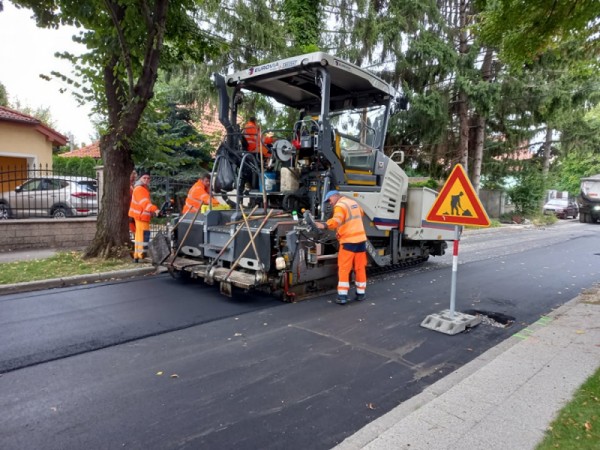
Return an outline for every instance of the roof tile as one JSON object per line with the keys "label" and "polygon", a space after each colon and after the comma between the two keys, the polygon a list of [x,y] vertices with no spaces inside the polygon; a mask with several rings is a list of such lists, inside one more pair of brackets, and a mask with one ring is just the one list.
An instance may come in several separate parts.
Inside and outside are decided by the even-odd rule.
{"label": "roof tile", "polygon": [[68,158],[73,157],[91,157],[96,159],[100,159],[101,157],[99,143],[97,140],[96,142],[72,151],[65,153],[60,154],[59,156]]}

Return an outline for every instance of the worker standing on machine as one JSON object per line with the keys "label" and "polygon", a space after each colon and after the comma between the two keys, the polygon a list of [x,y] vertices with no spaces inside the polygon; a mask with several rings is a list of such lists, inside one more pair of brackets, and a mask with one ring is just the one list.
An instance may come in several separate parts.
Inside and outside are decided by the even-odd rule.
{"label": "worker standing on machine", "polygon": [[274,141],[273,137],[268,135],[263,138],[260,127],[256,124],[256,117],[251,116],[243,129],[243,135],[247,143],[247,150],[252,153],[258,153],[260,148],[260,153],[266,158],[270,158],[271,154],[268,145],[272,145]]}
{"label": "worker standing on machine", "polygon": [[[210,202],[210,191],[211,175],[207,172],[203,177],[198,180],[189,190],[182,213],[185,214],[189,212],[194,213],[200,209],[204,204],[208,205]],[[219,201],[213,197],[212,200],[212,205],[215,206],[220,205]]]}
{"label": "worker standing on machine", "polygon": [[340,245],[338,252],[338,295],[336,303],[344,305],[348,302],[348,293],[350,285],[350,272],[354,269],[356,293],[355,301],[364,301],[367,282],[366,269],[367,264],[366,245],[367,239],[362,219],[364,213],[358,203],[352,199],[342,196],[336,189],[325,194],[324,203],[329,202],[333,208],[333,217],[325,223],[316,223],[318,228],[325,229],[337,230],[336,235]]}

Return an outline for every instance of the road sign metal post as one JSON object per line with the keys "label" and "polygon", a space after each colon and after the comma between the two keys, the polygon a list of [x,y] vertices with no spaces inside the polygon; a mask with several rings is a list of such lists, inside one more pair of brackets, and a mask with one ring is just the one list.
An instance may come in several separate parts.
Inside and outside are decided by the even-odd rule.
{"label": "road sign metal post", "polygon": [[459,226],[455,224],[455,238],[453,246],[452,270],[451,285],[450,308],[450,317],[454,318],[455,314],[456,292],[457,268],[458,268],[458,250],[460,237],[460,233]]}

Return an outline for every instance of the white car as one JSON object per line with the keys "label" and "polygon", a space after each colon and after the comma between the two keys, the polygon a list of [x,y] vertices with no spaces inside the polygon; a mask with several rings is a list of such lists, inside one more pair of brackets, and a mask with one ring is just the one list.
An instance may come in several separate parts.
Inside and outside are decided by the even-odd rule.
{"label": "white car", "polygon": [[0,219],[39,217],[47,217],[60,218],[95,215],[98,213],[97,183],[95,179],[84,177],[54,176],[40,176],[28,180],[13,190],[2,192],[0,196]]}

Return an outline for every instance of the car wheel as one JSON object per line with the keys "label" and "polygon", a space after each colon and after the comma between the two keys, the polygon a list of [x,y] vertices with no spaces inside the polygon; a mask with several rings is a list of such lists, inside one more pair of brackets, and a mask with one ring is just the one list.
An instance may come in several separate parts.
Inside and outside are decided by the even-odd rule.
{"label": "car wheel", "polygon": [[10,208],[5,204],[0,204],[0,220],[9,219],[11,214],[10,213]]}
{"label": "car wheel", "polygon": [[52,217],[55,219],[63,219],[67,217],[67,213],[66,209],[62,207],[57,207],[59,208],[54,209],[52,213]]}

